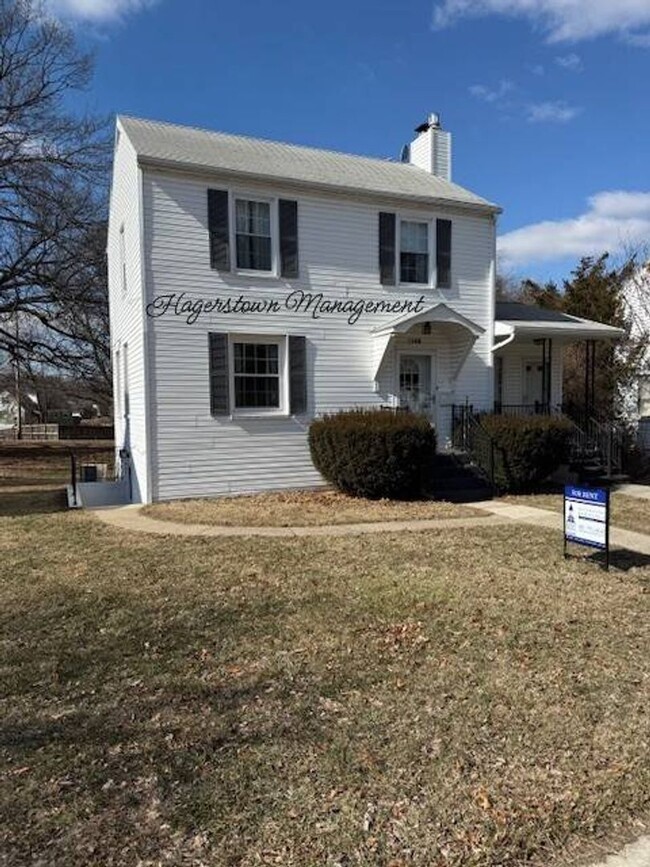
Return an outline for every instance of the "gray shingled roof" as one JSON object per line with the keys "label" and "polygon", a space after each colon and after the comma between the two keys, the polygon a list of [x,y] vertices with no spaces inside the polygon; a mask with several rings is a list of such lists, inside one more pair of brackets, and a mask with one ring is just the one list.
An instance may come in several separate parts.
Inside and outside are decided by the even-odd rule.
{"label": "gray shingled roof", "polygon": [[409,164],[346,154],[235,135],[207,131],[164,123],[121,116],[119,121],[143,163],[189,167],[247,175],[252,178],[292,181],[332,189],[338,188],[361,193],[423,201],[441,201],[499,211],[498,207],[459,186]]}
{"label": "gray shingled roof", "polygon": [[532,305],[519,302],[505,301],[497,301],[495,307],[495,319],[503,321],[553,322],[563,322],[572,323],[584,321],[577,317],[555,310],[543,308]]}

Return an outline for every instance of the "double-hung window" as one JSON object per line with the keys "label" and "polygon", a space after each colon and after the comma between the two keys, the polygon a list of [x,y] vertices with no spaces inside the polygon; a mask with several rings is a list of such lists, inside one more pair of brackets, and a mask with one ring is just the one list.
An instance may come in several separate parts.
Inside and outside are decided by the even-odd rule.
{"label": "double-hung window", "polygon": [[419,222],[403,220],[400,223],[400,283],[406,283],[429,284],[429,224],[425,222]]}
{"label": "double-hung window", "polygon": [[273,250],[271,206],[270,202],[236,198],[235,203],[235,224],[237,269],[268,272],[273,272]]}
{"label": "double-hung window", "polygon": [[280,341],[251,341],[242,342],[234,341],[232,345],[233,350],[234,410],[280,410],[282,406],[282,360],[281,355],[282,345]]}

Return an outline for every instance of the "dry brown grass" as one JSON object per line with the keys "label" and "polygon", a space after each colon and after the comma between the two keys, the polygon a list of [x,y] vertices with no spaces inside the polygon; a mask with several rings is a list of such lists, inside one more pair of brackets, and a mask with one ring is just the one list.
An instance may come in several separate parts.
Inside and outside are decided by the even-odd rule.
{"label": "dry brown grass", "polygon": [[650,806],[649,722],[650,568],[605,573],[587,562],[564,561],[556,533],[518,526],[357,537],[294,539],[180,539],[117,532],[80,513],[40,514],[0,519],[0,628],[2,647],[0,846],[7,867],[37,864],[46,867],[189,865],[195,867],[348,865],[486,867],[544,862],[566,844],[623,830]]}
{"label": "dry brown grass", "polygon": [[[610,521],[612,526],[631,530],[642,533],[650,534],[650,501],[622,494],[614,493],[611,498],[611,510]],[[546,494],[510,495],[502,498],[506,501],[538,508],[561,512],[563,507],[563,494],[544,493]]]}
{"label": "dry brown grass", "polygon": [[154,518],[184,523],[229,526],[304,526],[426,519],[487,516],[486,512],[467,506],[444,502],[420,501],[368,500],[330,491],[311,492],[297,491],[221,498],[188,500],[159,503],[144,507],[143,513]]}

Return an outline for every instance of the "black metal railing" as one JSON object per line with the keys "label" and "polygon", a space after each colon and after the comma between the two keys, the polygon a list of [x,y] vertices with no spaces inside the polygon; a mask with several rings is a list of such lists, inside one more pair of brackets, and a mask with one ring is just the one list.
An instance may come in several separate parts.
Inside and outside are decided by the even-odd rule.
{"label": "black metal railing", "polygon": [[79,505],[79,483],[88,482],[111,481],[115,478],[116,471],[114,449],[106,446],[98,446],[91,449],[74,449],[70,451],[70,476],[71,502],[73,506]]}
{"label": "black metal railing", "polygon": [[[573,428],[569,457],[570,463],[584,466],[591,465],[602,468],[603,473],[609,476],[623,472],[625,461],[625,430],[615,422],[598,420],[577,412],[574,407],[534,405],[500,405],[501,414],[525,416],[532,415],[562,415],[572,423]],[[472,405],[452,405],[452,443],[453,447],[470,455],[473,459],[490,477],[490,482],[494,482],[495,445],[492,439],[480,422],[480,413],[475,412]]]}
{"label": "black metal railing", "polygon": [[540,402],[524,404],[506,404],[494,402],[494,413],[498,414],[520,416],[543,415],[557,415],[562,413],[562,406]]}
{"label": "black metal railing", "polygon": [[463,405],[452,405],[452,447],[469,455],[476,466],[483,474],[491,486],[495,487],[495,472],[497,448],[494,440],[481,423],[479,414],[474,412],[473,406],[467,404]]}

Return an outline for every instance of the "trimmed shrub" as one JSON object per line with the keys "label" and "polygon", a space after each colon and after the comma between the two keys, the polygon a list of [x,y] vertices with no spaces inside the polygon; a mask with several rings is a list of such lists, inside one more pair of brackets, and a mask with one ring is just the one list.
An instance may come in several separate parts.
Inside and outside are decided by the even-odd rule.
{"label": "trimmed shrub", "polygon": [[514,416],[489,414],[481,416],[480,421],[483,428],[490,436],[495,444],[494,455],[494,483],[498,489],[506,491],[526,491],[539,484],[563,464],[568,462],[574,427],[568,419],[561,416]]}
{"label": "trimmed shrub", "polygon": [[309,445],[314,465],[324,478],[339,490],[351,495],[376,499],[380,498],[411,499],[419,496],[434,454],[436,442],[435,432],[426,416],[412,413],[395,413],[384,410],[352,410],[329,415],[313,422],[309,431]]}

